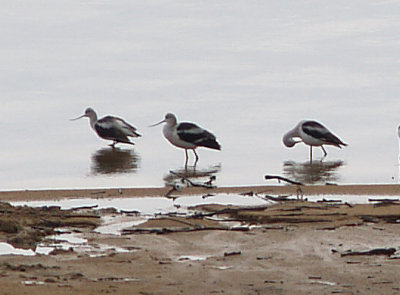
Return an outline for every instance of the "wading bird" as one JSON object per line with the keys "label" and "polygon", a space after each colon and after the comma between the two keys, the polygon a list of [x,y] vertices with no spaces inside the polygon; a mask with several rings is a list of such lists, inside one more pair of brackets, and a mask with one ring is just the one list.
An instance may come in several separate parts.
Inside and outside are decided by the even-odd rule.
{"label": "wading bird", "polygon": [[90,121],[90,126],[97,134],[100,137],[107,140],[111,140],[114,142],[110,146],[114,148],[116,143],[124,143],[134,145],[134,143],[130,141],[129,137],[140,137],[141,135],[136,132],[136,128],[131,125],[122,119],[117,117],[111,116],[107,116],[102,118],[98,120],[96,112],[91,108],[87,108],[84,114],[77,118],[70,120],[77,120],[84,117],[88,117]]}
{"label": "wading bird", "polygon": [[[283,142],[285,146],[291,148],[296,144],[302,142],[310,146],[310,161],[312,161],[312,146],[320,146],[324,153],[324,157],[328,155],[323,145],[332,145],[341,148],[341,146],[347,146],[347,144],[342,142],[339,138],[332,133],[325,127],[321,124],[315,121],[305,120],[300,122],[291,130],[285,134],[283,138]],[[294,138],[300,138],[297,140]]]}
{"label": "wading bird", "polygon": [[195,160],[194,167],[197,163],[199,158],[195,150],[198,147],[205,147],[218,150],[222,150],[220,144],[216,141],[216,137],[208,131],[200,127],[193,123],[184,122],[178,123],[175,115],[171,113],[165,114],[165,119],[158,123],[151,125],[153,127],[163,123],[166,123],[163,129],[163,133],[166,139],[173,145],[177,147],[185,149],[185,154],[186,158],[185,163],[185,167],[187,167],[188,157],[187,149],[193,150],[195,156]]}

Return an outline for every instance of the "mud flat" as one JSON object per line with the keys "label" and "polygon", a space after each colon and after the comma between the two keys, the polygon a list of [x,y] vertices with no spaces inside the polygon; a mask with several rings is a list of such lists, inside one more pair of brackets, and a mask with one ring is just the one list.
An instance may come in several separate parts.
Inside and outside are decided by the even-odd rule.
{"label": "mud flat", "polygon": [[[243,194],[256,194],[272,198],[285,196],[281,200],[255,206],[240,206],[213,204],[200,205],[187,208],[184,214],[171,212],[144,217],[138,212],[123,212],[112,208],[100,209],[85,207],[66,210],[56,207],[48,208],[14,207],[5,202],[1,205],[2,214],[0,233],[0,242],[12,242],[12,238],[23,232],[37,233],[37,239],[24,246],[14,245],[35,251],[35,247],[50,245],[55,242],[48,239],[61,230],[63,235],[72,235],[80,241],[65,248],[55,248],[45,254],[36,252],[32,255],[0,255],[0,282],[1,294],[232,294],[400,294],[400,278],[398,274],[400,263],[398,252],[400,245],[400,191],[397,185],[367,185],[363,186],[309,186],[301,188],[303,196],[320,195],[320,202],[297,201],[298,186],[278,186],[219,188],[215,189],[193,188],[173,193],[178,198],[182,195],[220,193]],[[28,200],[46,200],[83,197],[106,198],[119,197],[164,196],[169,188],[151,189],[71,190],[7,192],[0,193],[2,201]],[[367,204],[355,204],[331,199],[332,195],[369,193],[371,202]],[[111,226],[126,224],[115,233],[106,233],[99,230],[100,226]]]}

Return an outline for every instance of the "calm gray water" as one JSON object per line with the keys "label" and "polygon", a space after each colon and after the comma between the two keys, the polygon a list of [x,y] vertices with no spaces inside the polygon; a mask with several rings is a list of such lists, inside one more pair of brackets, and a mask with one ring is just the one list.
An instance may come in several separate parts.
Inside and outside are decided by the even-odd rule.
{"label": "calm gray water", "polygon": [[[193,121],[215,133],[223,147],[222,152],[200,149],[199,170],[218,166],[217,185],[265,184],[263,174],[278,174],[308,182],[369,183],[398,183],[398,144],[397,129],[400,119],[398,97],[400,86],[400,34],[399,1],[273,1],[39,1],[19,2],[8,0],[3,2],[0,13],[1,109],[0,189],[162,186],[169,171],[183,168],[184,152],[173,147],[162,137],[162,127],[150,128],[146,126],[162,120],[166,112],[173,112],[183,121]],[[290,150],[281,144],[282,135],[302,119],[318,119],[350,145],[341,150],[328,146],[328,156],[321,164],[307,165],[309,148],[299,145]],[[68,121],[82,114],[87,105],[93,107],[100,116],[111,114],[121,116],[138,128],[143,135],[133,148],[121,145],[121,149],[114,152],[90,130],[87,120]],[[315,158],[322,155],[321,150],[314,150]]]}

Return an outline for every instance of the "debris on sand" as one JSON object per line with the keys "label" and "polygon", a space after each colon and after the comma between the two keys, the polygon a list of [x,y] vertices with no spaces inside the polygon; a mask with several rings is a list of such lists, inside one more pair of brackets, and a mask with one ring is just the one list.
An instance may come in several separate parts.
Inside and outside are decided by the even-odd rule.
{"label": "debris on sand", "polygon": [[37,244],[46,236],[54,234],[56,228],[65,227],[85,227],[94,228],[100,224],[100,217],[94,210],[86,210],[82,211],[74,209],[68,210],[62,210],[58,207],[54,206],[50,207],[42,207],[36,208],[24,206],[12,206],[10,203],[0,202],[0,238],[17,248],[28,249],[35,249]]}
{"label": "debris on sand", "polygon": [[122,232],[122,235],[136,234],[143,233],[151,233],[162,234],[182,232],[187,232],[205,230],[218,230],[247,231],[250,229],[247,227],[235,227],[233,228],[223,225],[216,221],[198,218],[193,218],[192,216],[176,217],[172,217],[167,216],[161,217],[153,218],[139,225],[124,229]]}
{"label": "debris on sand", "polygon": [[397,223],[400,219],[400,212],[397,204],[388,204],[385,206],[377,206],[373,204],[357,204],[349,205],[348,203],[330,202],[308,202],[298,201],[296,202],[288,202],[265,206],[245,207],[241,206],[209,205],[201,205],[194,207],[197,211],[208,212],[204,215],[214,216],[217,215],[222,216],[226,216],[234,220],[251,223],[264,224],[279,223],[284,224],[308,223],[317,225],[319,229],[323,229],[332,230],[342,226],[351,226],[360,225],[366,223],[377,223],[381,222],[392,223]]}
{"label": "debris on sand", "polygon": [[341,257],[350,256],[366,256],[381,255],[390,256],[394,254],[397,250],[394,248],[376,248],[376,249],[361,251],[347,251],[341,254]]}

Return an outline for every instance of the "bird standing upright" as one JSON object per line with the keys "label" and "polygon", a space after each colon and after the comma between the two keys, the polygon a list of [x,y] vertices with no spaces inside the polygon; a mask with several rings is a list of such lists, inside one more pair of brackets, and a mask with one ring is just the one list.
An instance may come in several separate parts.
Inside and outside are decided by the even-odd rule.
{"label": "bird standing upright", "polygon": [[164,123],[167,123],[163,128],[163,133],[166,139],[172,144],[177,147],[185,149],[186,160],[185,161],[185,167],[187,167],[188,157],[187,149],[193,150],[195,157],[195,161],[194,166],[196,166],[199,158],[195,150],[198,147],[205,147],[218,150],[222,150],[220,144],[216,141],[216,137],[208,131],[200,127],[193,123],[185,122],[178,123],[175,115],[171,113],[167,113],[164,120],[163,120],[158,123],[151,125],[151,127]]}
{"label": "bird standing upright", "polygon": [[97,134],[100,137],[107,140],[112,140],[113,142],[110,146],[114,148],[116,143],[124,143],[134,145],[134,143],[130,141],[129,137],[140,137],[141,135],[136,132],[136,128],[131,125],[124,120],[120,118],[112,116],[107,116],[102,118],[98,120],[96,112],[91,108],[87,108],[82,116],[71,120],[77,120],[84,117],[88,117],[90,121],[90,126]]}
{"label": "bird standing upright", "polygon": [[[307,120],[303,120],[297,124],[294,128],[285,134],[283,138],[283,142],[286,147],[292,147],[299,142],[303,142],[310,146],[310,163],[312,160],[312,146],[320,146],[324,153],[324,157],[328,155],[323,145],[332,145],[341,148],[341,146],[347,146],[347,144],[343,142],[336,136],[332,133],[325,127],[321,124],[315,121]],[[298,138],[301,140],[296,140],[293,138]]]}

